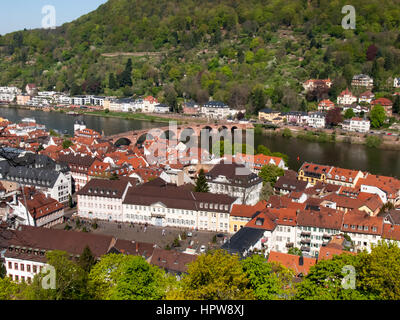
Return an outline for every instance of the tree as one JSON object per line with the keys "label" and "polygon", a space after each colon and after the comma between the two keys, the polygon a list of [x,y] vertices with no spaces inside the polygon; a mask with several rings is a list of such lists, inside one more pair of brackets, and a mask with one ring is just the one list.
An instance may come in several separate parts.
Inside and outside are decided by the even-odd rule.
{"label": "tree", "polygon": [[258,86],[254,88],[250,96],[251,105],[253,106],[254,113],[258,114],[256,113],[262,109],[265,108],[266,102],[266,97],[263,88],[259,86]]}
{"label": "tree", "polygon": [[382,241],[377,244],[379,245],[373,247],[370,254],[364,251],[358,255],[359,264],[356,270],[359,279],[358,284],[358,290],[369,297],[369,298],[383,300],[400,300],[400,267],[398,263],[400,256],[400,249],[396,243],[389,243]]}
{"label": "tree", "polygon": [[42,282],[44,275],[40,274],[34,277],[32,284],[27,292],[28,298],[36,300],[77,300],[88,299],[87,282],[87,273],[74,261],[70,259],[70,255],[66,252],[60,251],[51,251],[46,253],[47,263],[55,268],[56,289],[43,289]]}
{"label": "tree", "polygon": [[5,277],[7,274],[5,266],[3,263],[0,263],[0,279],[6,278]]}
{"label": "tree", "polygon": [[371,125],[374,128],[380,128],[384,123],[386,119],[386,115],[384,107],[378,104],[372,108],[372,109],[369,116],[370,117]]}
{"label": "tree", "polygon": [[118,86],[114,73],[110,73],[109,76],[109,88],[113,90],[119,89],[118,88]]}
{"label": "tree", "polygon": [[400,95],[396,95],[393,105],[393,113],[395,113],[399,114],[400,112]]}
{"label": "tree", "polygon": [[343,121],[340,108],[336,108],[329,110],[326,115],[326,123],[331,126],[336,126]]}
{"label": "tree", "polygon": [[381,137],[369,135],[366,139],[366,145],[370,148],[379,148],[382,142],[382,138]]}
{"label": "tree", "polygon": [[279,264],[272,263],[268,263],[264,257],[259,255],[254,255],[242,261],[243,270],[246,274],[249,281],[249,288],[253,290],[255,298],[258,300],[275,300],[286,299],[294,294],[294,285],[293,281],[294,277],[294,272]]}
{"label": "tree", "polygon": [[304,256],[303,255],[302,251],[299,248],[293,247],[288,250],[288,254],[300,256]]}
{"label": "tree", "polygon": [[290,138],[292,137],[292,133],[290,129],[289,128],[285,128],[283,131],[282,136],[286,138]]}
{"label": "tree", "polygon": [[216,250],[200,256],[193,262],[188,267],[187,273],[173,290],[167,294],[167,299],[172,300],[248,300],[254,298],[253,291],[249,286],[249,281],[244,271],[237,255],[231,255],[223,250]]}
{"label": "tree", "polygon": [[89,289],[95,299],[100,300],[160,300],[164,298],[167,289],[172,280],[171,278],[166,276],[164,272],[160,269],[147,263],[143,257],[118,254],[110,254],[102,257],[100,261],[92,269],[89,275]]}
{"label": "tree", "polygon": [[74,205],[72,196],[69,194],[69,198],[68,196],[69,200],[69,207],[72,208],[73,208]]}
{"label": "tree", "polygon": [[356,116],[355,115],[353,108],[352,110],[352,108],[348,108],[345,112],[344,117],[346,119],[350,119]]}
{"label": "tree", "polygon": [[80,257],[78,262],[80,266],[85,272],[89,273],[91,269],[96,263],[96,259],[88,246],[86,246],[83,251]]}
{"label": "tree", "polygon": [[115,172],[114,171],[111,175],[110,180],[114,181],[119,180],[119,177],[117,173]]}
{"label": "tree", "polygon": [[367,50],[366,55],[368,61],[371,61],[375,60],[376,57],[378,52],[378,48],[373,44],[369,46]]}
{"label": "tree", "polygon": [[73,145],[72,141],[68,140],[64,140],[62,144],[63,149],[67,149],[69,148]]}
{"label": "tree", "polygon": [[264,184],[269,183],[270,183],[272,187],[277,182],[277,178],[283,176],[284,176],[285,173],[283,169],[282,169],[277,166],[270,164],[269,164],[261,168],[259,175],[263,180]]}
{"label": "tree", "polygon": [[250,94],[250,90],[247,85],[234,85],[230,91],[230,96],[228,101],[229,105],[233,107],[235,109],[244,109],[244,108],[247,103]]}
{"label": "tree", "polygon": [[196,185],[194,190],[195,192],[208,193],[210,190],[209,186],[207,182],[205,174],[204,169],[201,169],[199,173],[198,177],[196,181]]}
{"label": "tree", "polygon": [[357,269],[358,262],[357,257],[346,253],[339,256],[335,256],[330,260],[320,260],[315,266],[311,267],[309,273],[297,287],[297,291],[295,297],[296,300],[354,300],[363,299],[367,298],[363,294],[356,290],[346,288],[342,286],[342,282],[346,274],[342,271],[345,266],[352,266]]}
{"label": "tree", "polygon": [[132,64],[132,60],[133,59],[129,58],[126,64],[125,69],[121,74],[119,74],[117,78],[118,78],[119,86],[122,87],[130,87],[133,85],[132,80],[132,69],[133,71]]}
{"label": "tree", "polygon": [[165,90],[165,92],[164,96],[166,104],[171,108],[172,108],[173,112],[177,112],[178,110],[177,92],[175,90],[173,86],[167,86]]}
{"label": "tree", "polygon": [[0,301],[5,300],[10,300],[15,299],[16,295],[18,291],[18,284],[14,283],[11,279],[7,277],[3,278],[0,277]]}
{"label": "tree", "polygon": [[269,182],[264,184],[261,190],[260,195],[259,201],[269,201],[270,197],[270,196],[274,194],[274,190],[270,183]]}

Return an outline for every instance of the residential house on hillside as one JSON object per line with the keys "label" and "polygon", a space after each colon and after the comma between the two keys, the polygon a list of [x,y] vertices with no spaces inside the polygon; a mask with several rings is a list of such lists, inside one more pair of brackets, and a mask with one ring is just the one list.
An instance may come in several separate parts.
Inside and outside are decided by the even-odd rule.
{"label": "residential house on hillside", "polygon": [[329,79],[309,79],[311,80],[307,80],[303,85],[304,89],[308,92],[308,91],[312,91],[318,87],[325,87],[330,88],[332,85],[332,81]]}
{"label": "residential house on hillside", "polygon": [[358,102],[360,103],[364,102],[369,104],[375,99],[375,95],[370,91],[366,91],[366,92],[360,94],[359,97]]}
{"label": "residential house on hillside", "polygon": [[370,129],[370,120],[357,117],[353,117],[353,118],[346,120],[343,121],[342,128],[343,130],[351,132],[368,133]]}
{"label": "residential house on hillside", "polygon": [[386,98],[378,98],[380,99],[373,100],[371,103],[372,106],[381,105],[383,108],[384,106],[385,112],[387,117],[391,117],[392,115],[393,102],[390,100]]}
{"label": "residential house on hillside", "polygon": [[284,122],[284,118],[282,116],[280,111],[269,109],[271,108],[265,108],[261,110],[260,110],[258,115],[259,121],[269,122],[273,124],[277,124],[282,123]]}
{"label": "residential house on hillside", "polygon": [[183,105],[183,113],[189,115],[195,115],[199,114],[201,109],[200,105],[193,101],[188,101],[190,102],[185,102]]}
{"label": "residential house on hillside", "polygon": [[354,87],[365,87],[371,89],[373,88],[374,81],[373,80],[370,76],[364,74],[360,74],[358,75],[354,75],[351,85]]}
{"label": "residential house on hillside", "polygon": [[326,114],[321,112],[312,112],[314,113],[310,113],[308,118],[307,125],[313,128],[325,128],[326,126]]}
{"label": "residential house on hillside", "polygon": [[[230,108],[229,106],[222,102],[216,101],[212,101],[205,103],[201,108],[201,113],[206,117],[212,119],[226,119],[230,117],[234,117],[241,111],[239,110],[235,110]],[[245,110],[242,110],[243,113],[245,113]]]}
{"label": "residential house on hillside", "polygon": [[340,105],[351,105],[356,102],[358,101],[357,97],[353,95],[351,91],[350,92],[348,88],[346,90],[341,92],[339,96],[337,98],[337,104]]}
{"label": "residential house on hillside", "polygon": [[318,105],[318,111],[327,111],[331,110],[335,108],[335,104],[331,101],[329,99],[325,99],[321,101],[320,102]]}
{"label": "residential house on hillside", "polygon": [[286,117],[287,121],[289,124],[300,125],[300,126],[305,125],[308,123],[309,116],[307,112],[303,111],[291,111],[287,113],[286,112]]}

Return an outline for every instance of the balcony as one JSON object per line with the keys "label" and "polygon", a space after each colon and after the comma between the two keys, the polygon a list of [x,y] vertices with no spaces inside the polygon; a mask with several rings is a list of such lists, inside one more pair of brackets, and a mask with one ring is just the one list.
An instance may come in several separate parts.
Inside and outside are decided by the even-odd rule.
{"label": "balcony", "polygon": [[308,244],[308,246],[311,242],[311,240],[309,239],[302,239],[301,242],[303,244]]}
{"label": "balcony", "polygon": [[301,251],[310,252],[310,247],[304,246],[302,246],[301,249]]}
{"label": "balcony", "polygon": [[301,237],[310,237],[311,236],[311,232],[308,232],[304,231],[301,233]]}
{"label": "balcony", "polygon": [[324,234],[323,237],[324,241],[325,239],[330,240],[332,236],[328,234]]}
{"label": "balcony", "polygon": [[294,243],[287,243],[286,246],[286,248],[293,248],[294,247]]}

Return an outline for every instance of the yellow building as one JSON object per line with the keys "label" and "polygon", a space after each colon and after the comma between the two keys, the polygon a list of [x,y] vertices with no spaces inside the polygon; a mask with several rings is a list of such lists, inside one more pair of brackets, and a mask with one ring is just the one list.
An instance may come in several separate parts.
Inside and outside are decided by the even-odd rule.
{"label": "yellow building", "polygon": [[272,109],[267,108],[259,111],[259,120],[262,121],[270,122],[275,123],[279,123],[284,122],[285,117],[283,116],[281,116],[281,112],[276,110],[272,110]]}
{"label": "yellow building", "polygon": [[318,182],[326,183],[327,181],[327,175],[329,172],[331,168],[330,166],[326,166],[315,164],[305,162],[299,171],[298,177],[298,181],[299,180],[305,181],[313,185],[314,185]]}
{"label": "yellow building", "polygon": [[240,230],[242,228],[246,226],[254,217],[256,215],[261,211],[265,209],[267,203],[264,201],[260,201],[255,206],[245,205],[233,205],[232,210],[230,215],[229,230],[230,233],[233,234]]}

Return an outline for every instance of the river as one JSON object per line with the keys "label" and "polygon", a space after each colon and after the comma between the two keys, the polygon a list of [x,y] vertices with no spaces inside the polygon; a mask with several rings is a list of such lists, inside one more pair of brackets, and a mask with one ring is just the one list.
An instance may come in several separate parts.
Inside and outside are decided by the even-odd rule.
{"label": "river", "polygon": [[[297,139],[289,139],[278,136],[271,136],[263,134],[258,134],[254,137],[256,146],[261,144],[267,146],[271,151],[286,153],[289,157],[289,167],[297,171],[305,161],[322,164],[333,165],[344,168],[354,169],[358,169],[372,173],[391,176],[400,177],[400,151],[371,149],[364,145],[355,145],[344,143],[321,143],[313,142]],[[164,126],[167,124],[145,121],[120,119],[118,118],[109,118],[85,115],[78,116],[74,116],[61,113],[1,107],[0,110],[0,116],[14,122],[18,122],[25,118],[34,118],[38,123],[43,124],[49,129],[55,129],[61,132],[67,132],[73,136],[73,128],[75,121],[79,120],[84,121],[87,127],[100,132],[104,131],[105,136],[133,130],[146,129]]]}

